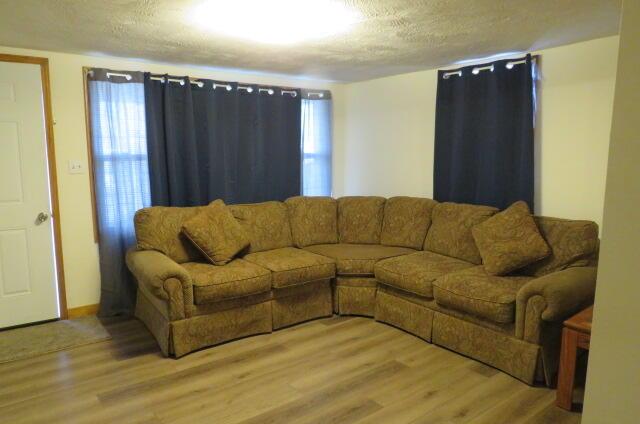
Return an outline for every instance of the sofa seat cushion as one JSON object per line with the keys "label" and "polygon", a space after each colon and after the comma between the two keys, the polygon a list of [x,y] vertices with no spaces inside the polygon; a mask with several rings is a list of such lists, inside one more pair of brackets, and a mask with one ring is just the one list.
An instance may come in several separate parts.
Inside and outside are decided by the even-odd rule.
{"label": "sofa seat cushion", "polygon": [[265,268],[242,259],[236,259],[224,265],[220,266],[197,262],[190,262],[182,264],[193,279],[194,304],[201,304],[253,295],[271,290],[271,271]]}
{"label": "sofa seat cushion", "polygon": [[373,276],[375,263],[380,260],[392,257],[414,253],[415,250],[407,248],[386,246],[371,244],[321,244],[323,245],[306,246],[305,250],[334,259],[336,263],[336,271],[337,275],[353,276]]}
{"label": "sofa seat cushion", "polygon": [[515,321],[515,303],[518,290],[533,278],[526,276],[495,276],[488,273],[483,266],[477,266],[445,275],[433,282],[435,301],[440,305],[498,323],[511,323]]}
{"label": "sofa seat cushion", "polygon": [[316,280],[332,278],[335,276],[335,262],[333,259],[303,250],[291,247],[283,248],[249,254],[244,257],[244,260],[258,265],[264,268],[269,269],[272,273],[272,285],[275,289],[304,283]]}
{"label": "sofa seat cushion", "polygon": [[462,260],[427,251],[422,251],[407,255],[383,260],[377,263],[375,267],[375,275],[377,280],[386,285],[425,297],[429,298],[433,298],[433,291],[432,284],[434,280],[448,273],[472,267],[475,265]]}
{"label": "sofa seat cushion", "polygon": [[335,287],[346,287],[369,288],[378,288],[378,280],[372,277],[350,276],[344,276],[335,278]]}

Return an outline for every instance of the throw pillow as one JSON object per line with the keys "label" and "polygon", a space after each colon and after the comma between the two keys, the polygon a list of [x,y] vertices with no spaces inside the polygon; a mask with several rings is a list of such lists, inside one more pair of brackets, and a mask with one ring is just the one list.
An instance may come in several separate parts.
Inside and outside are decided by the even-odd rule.
{"label": "throw pillow", "polygon": [[551,250],[541,235],[526,203],[519,200],[506,209],[472,228],[472,233],[487,272],[494,275],[504,275],[544,258],[550,254]]}
{"label": "throw pillow", "polygon": [[250,244],[249,236],[237,221],[222,200],[216,200],[195,216],[183,223],[182,232],[207,258],[213,265],[223,265],[231,261],[236,255]]}

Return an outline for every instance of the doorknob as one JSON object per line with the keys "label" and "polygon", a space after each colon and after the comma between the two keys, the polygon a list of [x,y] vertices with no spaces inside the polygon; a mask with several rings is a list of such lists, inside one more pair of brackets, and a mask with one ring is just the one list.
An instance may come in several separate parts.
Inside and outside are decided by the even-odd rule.
{"label": "doorknob", "polygon": [[49,217],[49,215],[48,214],[44,212],[40,212],[37,216],[35,222],[36,225],[39,225],[46,221]]}

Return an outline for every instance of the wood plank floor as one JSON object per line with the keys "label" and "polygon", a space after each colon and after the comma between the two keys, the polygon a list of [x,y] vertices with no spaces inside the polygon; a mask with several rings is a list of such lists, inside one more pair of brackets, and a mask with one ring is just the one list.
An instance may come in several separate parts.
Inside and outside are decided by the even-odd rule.
{"label": "wood plank floor", "polygon": [[402,331],[366,318],[335,317],[310,322],[266,335],[251,337],[200,351],[177,360],[162,358],[150,333],[136,320],[116,320],[106,324],[113,340],[6,364],[0,364],[0,423],[348,423],[579,423],[581,414],[566,412],[554,406],[555,390],[530,387],[492,368],[423,341]]}

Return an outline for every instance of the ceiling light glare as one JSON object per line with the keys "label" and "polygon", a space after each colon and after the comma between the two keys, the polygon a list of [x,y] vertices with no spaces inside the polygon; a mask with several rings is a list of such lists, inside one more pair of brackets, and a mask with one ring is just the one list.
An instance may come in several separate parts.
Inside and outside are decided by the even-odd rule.
{"label": "ceiling light glare", "polygon": [[267,44],[287,45],[331,36],[346,32],[363,19],[362,14],[358,11],[347,7],[343,2],[332,0],[315,0],[311,1],[295,0],[207,0],[195,7],[190,13],[189,20],[197,26],[212,33]]}

